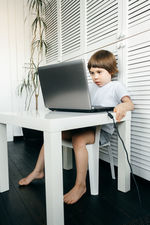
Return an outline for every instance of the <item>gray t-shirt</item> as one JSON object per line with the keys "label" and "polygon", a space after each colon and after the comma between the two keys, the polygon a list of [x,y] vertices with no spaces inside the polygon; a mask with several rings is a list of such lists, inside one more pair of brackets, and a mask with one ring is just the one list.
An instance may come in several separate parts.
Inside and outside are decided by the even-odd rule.
{"label": "gray t-shirt", "polygon": [[[89,84],[89,87],[91,99],[92,105],[96,105],[106,107],[114,107],[120,103],[121,103],[121,99],[125,96],[129,96],[129,94],[123,85],[118,81],[112,81],[101,87],[99,86],[94,83]],[[103,131],[112,135],[114,131],[114,127],[113,124],[106,124],[108,125],[103,125],[101,129]],[[101,142],[105,142],[106,141],[101,140]],[[101,143],[103,144],[105,143]]]}

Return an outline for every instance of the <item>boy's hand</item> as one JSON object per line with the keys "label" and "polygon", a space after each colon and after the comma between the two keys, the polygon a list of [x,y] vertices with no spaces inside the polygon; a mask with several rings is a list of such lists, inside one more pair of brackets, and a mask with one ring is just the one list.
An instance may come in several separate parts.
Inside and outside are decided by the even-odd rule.
{"label": "boy's hand", "polygon": [[127,112],[126,107],[124,107],[123,103],[122,103],[118,105],[114,108],[114,112],[116,113],[116,119],[119,123],[124,116],[125,118],[126,112]]}
{"label": "boy's hand", "polygon": [[134,106],[130,98],[131,97],[125,96],[121,99],[122,103],[118,104],[114,109],[114,111],[116,114],[116,119],[119,123],[120,121],[123,117],[125,117],[127,111],[133,110],[134,108]]}

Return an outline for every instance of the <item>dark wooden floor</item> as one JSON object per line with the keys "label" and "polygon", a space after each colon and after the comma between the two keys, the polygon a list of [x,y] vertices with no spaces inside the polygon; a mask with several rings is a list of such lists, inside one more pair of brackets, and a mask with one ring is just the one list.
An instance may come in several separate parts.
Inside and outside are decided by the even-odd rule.
{"label": "dark wooden floor", "polygon": [[[136,189],[132,181],[131,191],[127,193],[122,193],[117,190],[117,181],[112,180],[110,174],[110,169],[108,164],[100,161],[100,196],[91,196],[89,189],[89,182],[87,177],[87,192],[80,201],[73,205],[64,205],[65,217],[65,225],[146,225],[150,224],[150,183],[140,178],[136,177],[137,182],[139,186],[141,196],[143,204],[142,210],[139,205]],[[0,194],[0,225],[46,225],[45,195],[45,184],[44,179],[35,181],[27,187],[18,187],[18,180],[29,173],[33,168],[37,158],[39,150],[37,150],[37,146],[26,146],[23,141],[18,141],[8,143],[9,151],[9,162],[10,184],[10,191]],[[68,191],[73,186],[75,178],[75,169],[63,172],[64,176],[64,192]]]}

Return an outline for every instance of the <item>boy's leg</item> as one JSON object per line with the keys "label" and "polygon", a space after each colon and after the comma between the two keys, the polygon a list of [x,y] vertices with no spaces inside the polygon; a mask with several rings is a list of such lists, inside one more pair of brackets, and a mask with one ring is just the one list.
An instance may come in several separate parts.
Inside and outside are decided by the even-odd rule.
{"label": "boy's leg", "polygon": [[36,165],[34,169],[28,176],[24,178],[19,181],[19,185],[27,185],[33,181],[31,180],[38,179],[42,179],[44,176],[44,145],[42,145],[38,158],[37,163],[36,161]]}
{"label": "boy's leg", "polygon": [[[36,161],[36,165],[34,169],[27,177],[23,178],[19,181],[19,185],[21,185],[21,186],[30,184],[34,179],[42,179],[44,176],[44,145],[43,145],[40,151],[37,162]],[[62,133],[62,138],[65,139],[69,139],[67,140],[71,139],[71,132],[67,131],[63,132]]]}
{"label": "boy's leg", "polygon": [[68,193],[64,195],[64,202],[68,204],[72,204],[78,201],[86,191],[86,179],[88,160],[88,153],[86,148],[86,144],[93,144],[95,140],[95,134],[94,130],[90,129],[82,131],[79,131],[79,133],[75,133],[72,137],[72,143],[74,148],[76,163],[77,172],[76,181],[74,186]]}

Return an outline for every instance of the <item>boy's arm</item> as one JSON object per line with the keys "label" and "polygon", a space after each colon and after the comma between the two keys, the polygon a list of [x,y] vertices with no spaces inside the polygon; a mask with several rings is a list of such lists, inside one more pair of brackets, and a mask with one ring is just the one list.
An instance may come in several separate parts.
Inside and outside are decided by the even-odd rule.
{"label": "boy's arm", "polygon": [[114,112],[116,112],[116,119],[118,122],[125,116],[127,111],[130,111],[134,109],[134,105],[129,96],[125,96],[121,99],[122,103],[118,104],[114,109]]}

